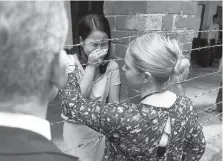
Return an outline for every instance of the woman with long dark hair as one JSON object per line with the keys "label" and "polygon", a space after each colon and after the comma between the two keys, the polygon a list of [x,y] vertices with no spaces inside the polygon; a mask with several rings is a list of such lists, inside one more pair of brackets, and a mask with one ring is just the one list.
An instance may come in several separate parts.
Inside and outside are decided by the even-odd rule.
{"label": "woman with long dark hair", "polygon": [[[119,65],[114,61],[108,61],[102,64],[102,61],[109,60],[111,57],[110,42],[105,40],[111,38],[111,33],[108,20],[104,16],[96,14],[90,14],[85,16],[79,21],[78,25],[78,29],[77,33],[79,41],[81,44],[78,48],[78,52],[73,55],[69,55],[68,68],[68,74],[75,71],[78,78],[78,82],[81,88],[81,93],[84,98],[87,98],[104,103],[112,102],[117,103],[119,102],[120,82]],[[64,139],[69,148],[77,147],[72,150],[69,153],[80,158],[80,160],[87,161],[99,161],[103,155],[105,143],[105,139],[103,135],[84,125],[77,122],[68,120],[64,123],[64,127],[63,131]],[[67,118],[62,114],[63,119]]]}

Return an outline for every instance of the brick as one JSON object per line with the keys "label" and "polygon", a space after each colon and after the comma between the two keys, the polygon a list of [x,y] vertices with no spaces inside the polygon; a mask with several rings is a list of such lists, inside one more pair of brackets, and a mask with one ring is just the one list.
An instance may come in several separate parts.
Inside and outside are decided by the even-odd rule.
{"label": "brick", "polygon": [[192,42],[193,38],[193,34],[180,34],[177,36],[177,40],[181,43]]}
{"label": "brick", "polygon": [[171,39],[177,39],[178,35],[178,33],[176,32],[170,32],[172,33],[168,33],[164,34],[165,36],[170,38]]}
{"label": "brick", "polygon": [[179,14],[176,18],[175,23],[176,28],[182,28],[186,27],[186,17],[184,16],[179,16]]}
{"label": "brick", "polygon": [[129,6],[129,13],[127,14],[131,14],[142,13],[140,14],[144,13],[147,13],[147,2],[145,1],[130,1],[129,4],[128,8]]}
{"label": "brick", "polygon": [[173,24],[173,15],[165,15],[167,16],[163,16],[162,19],[162,30],[172,30]]}
{"label": "brick", "polygon": [[127,47],[128,46],[124,45],[116,44],[115,46],[115,50],[116,56],[123,58],[124,58],[126,53]]}
{"label": "brick", "polygon": [[110,54],[110,58],[115,58],[116,57],[115,52],[115,44],[111,42],[110,50],[111,56]]}
{"label": "brick", "polygon": [[124,59],[122,60],[115,61],[118,63],[120,71],[120,76],[122,84],[123,83],[127,81],[122,69],[125,63],[124,58],[118,57],[115,58],[118,59]]}
{"label": "brick", "polygon": [[111,1],[104,1],[103,7],[104,11],[104,14],[107,15],[112,15],[114,12],[113,2]]}
{"label": "brick", "polygon": [[[124,60],[117,61],[118,64],[120,69],[120,73],[122,71],[122,67],[123,67],[125,63]],[[124,58],[118,57],[115,58],[118,59],[122,59]]]}
{"label": "brick", "polygon": [[125,22],[125,28],[128,29],[133,30],[137,30],[138,23],[137,25],[138,22],[135,21],[137,21],[137,17],[138,17],[138,21],[140,21],[139,15],[135,15],[137,16],[128,16]]}
{"label": "brick", "polygon": [[[192,49],[192,43],[186,43],[188,44],[183,44],[183,50],[188,50]],[[188,54],[192,53],[190,52],[192,51],[184,51],[183,54],[188,56]]]}
{"label": "brick", "polygon": [[112,3],[113,9],[114,7],[113,14],[120,15],[128,15],[129,13],[129,7],[126,6],[129,6],[129,1],[113,1]]}
{"label": "brick", "polygon": [[[195,17],[194,19],[195,23],[194,21],[194,26],[193,30],[196,31],[198,31],[200,29],[201,18],[199,17]],[[194,37],[198,37],[198,34],[200,33],[196,32],[198,33],[194,33]],[[206,35],[208,34],[206,33],[202,33],[203,36],[206,37],[208,37]]]}
{"label": "brick", "polygon": [[201,17],[202,11],[202,5],[197,5],[196,17]]}
{"label": "brick", "polygon": [[147,1],[147,13],[167,13],[168,9],[168,2],[162,1],[156,2],[158,1]]}
{"label": "brick", "polygon": [[[122,31],[116,30],[111,32],[112,38],[127,37],[128,37],[128,31]],[[128,45],[129,43],[129,38],[124,38],[126,39],[116,40],[112,40],[113,43],[116,43]]]}
{"label": "brick", "polygon": [[191,15],[188,15],[186,21],[186,28],[189,30],[193,30],[195,26],[196,20],[195,22],[195,17]]}
{"label": "brick", "polygon": [[125,27],[127,16],[116,16],[116,29],[122,30],[127,29]]}
{"label": "brick", "polygon": [[104,7],[104,14],[107,15],[127,15],[129,14],[129,10],[130,10],[128,6],[129,6],[129,1],[105,1],[104,4],[103,9]]}
{"label": "brick", "polygon": [[201,18],[199,17],[195,17],[194,20],[195,21],[194,24],[194,28],[192,28],[196,31],[198,31],[200,27]]}
{"label": "brick", "polygon": [[182,9],[182,3],[179,1],[172,1],[168,2],[168,13],[173,13],[180,14]]}
{"label": "brick", "polygon": [[135,35],[138,35],[138,32],[136,31],[128,31],[128,36],[133,36],[135,37],[130,37],[129,40],[129,42],[133,41],[136,37]]}
{"label": "brick", "polygon": [[197,2],[190,2],[186,1],[188,2],[182,2],[182,14],[188,14],[188,15],[192,14],[192,15],[196,14],[197,8]]}
{"label": "brick", "polygon": [[190,50],[192,47],[192,43],[188,43],[183,45],[183,50]]}
{"label": "brick", "polygon": [[177,40],[180,42],[178,43],[182,43],[186,42],[186,34],[179,34],[177,38]]}
{"label": "brick", "polygon": [[162,15],[157,14],[155,15],[147,14],[149,15],[142,15],[128,16],[128,18],[127,18],[125,27],[128,29],[133,30],[143,31],[148,30],[161,30],[162,24]]}
{"label": "brick", "polygon": [[108,16],[110,17],[106,16],[107,20],[108,19],[111,31],[112,30],[113,30],[116,28],[115,23],[116,25],[116,21],[115,18],[116,20],[115,16]]}

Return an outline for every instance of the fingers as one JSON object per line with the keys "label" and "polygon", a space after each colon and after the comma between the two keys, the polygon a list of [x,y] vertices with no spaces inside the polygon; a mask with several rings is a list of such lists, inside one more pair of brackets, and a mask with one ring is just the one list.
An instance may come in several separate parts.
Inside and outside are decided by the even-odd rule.
{"label": "fingers", "polygon": [[97,49],[93,51],[90,53],[90,54],[88,58],[88,62],[91,64],[93,64],[97,65],[101,64],[103,60],[105,55],[108,53],[108,49]]}
{"label": "fingers", "polygon": [[98,49],[91,53],[93,57],[94,54],[95,59],[103,59],[106,54],[108,53],[108,49],[104,49],[98,50]]}
{"label": "fingers", "polygon": [[97,50],[93,50],[89,55],[95,55],[96,54],[97,55],[99,51],[99,49],[95,49]]}
{"label": "fingers", "polygon": [[97,55],[99,57],[101,57],[107,54],[108,50],[109,49],[97,49],[93,51],[89,54],[94,55],[94,54]]}
{"label": "fingers", "polygon": [[99,57],[100,58],[106,55],[108,51],[108,49],[102,49],[99,53],[98,55]]}

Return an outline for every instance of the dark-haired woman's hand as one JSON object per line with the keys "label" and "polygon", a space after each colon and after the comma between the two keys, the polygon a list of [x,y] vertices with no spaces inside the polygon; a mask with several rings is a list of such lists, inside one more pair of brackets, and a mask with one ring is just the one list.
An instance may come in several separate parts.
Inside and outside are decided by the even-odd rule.
{"label": "dark-haired woman's hand", "polygon": [[107,54],[108,50],[109,49],[97,49],[95,50],[89,54],[88,59],[88,64],[92,66],[97,67],[101,64],[105,55]]}

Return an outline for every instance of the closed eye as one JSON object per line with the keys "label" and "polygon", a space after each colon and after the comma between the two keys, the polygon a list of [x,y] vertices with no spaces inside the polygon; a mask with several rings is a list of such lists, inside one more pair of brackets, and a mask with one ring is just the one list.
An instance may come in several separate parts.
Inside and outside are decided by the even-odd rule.
{"label": "closed eye", "polygon": [[91,42],[92,46],[96,47],[100,44],[98,43],[92,43]]}

